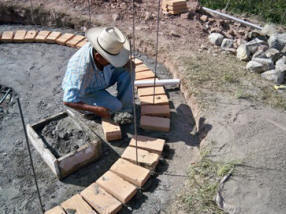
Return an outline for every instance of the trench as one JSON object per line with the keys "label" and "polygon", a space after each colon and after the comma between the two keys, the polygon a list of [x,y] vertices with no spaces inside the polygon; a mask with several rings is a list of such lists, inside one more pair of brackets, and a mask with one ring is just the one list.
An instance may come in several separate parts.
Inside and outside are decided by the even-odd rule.
{"label": "trench", "polygon": [[[54,44],[30,43],[9,43],[0,45],[0,84],[12,87],[20,96],[25,117],[26,123],[34,123],[44,118],[63,111],[61,83],[69,59],[77,50]],[[162,159],[159,164],[147,190],[143,192],[139,192],[132,201],[119,212],[121,213],[156,213],[167,210],[170,201],[174,199],[179,189],[183,187],[183,183],[186,178],[186,172],[189,164],[195,160],[195,151],[199,145],[201,139],[195,132],[196,124],[191,110],[182,93],[177,88],[167,87],[166,91],[170,101],[171,113],[171,131],[167,133],[152,132],[139,129],[138,134],[165,139],[167,144]],[[31,173],[29,161],[18,110],[16,105],[11,105],[0,123],[1,146],[0,151],[0,185],[1,189],[0,204],[4,213],[39,213],[39,206]],[[133,133],[133,125],[122,126],[123,140],[110,143],[104,142],[102,157],[97,161],[79,170],[61,181],[56,178],[42,160],[38,153],[32,147],[32,152],[39,182],[39,186],[45,210],[52,208],[79,192],[99,178],[120,156],[126,147]],[[65,32],[80,33],[70,28],[55,28],[40,26],[7,24],[9,25],[0,25],[0,31],[24,29],[28,30],[33,29],[40,30],[44,29]],[[157,74],[159,78],[168,78],[172,76],[163,64],[158,64]],[[103,137],[100,121],[96,120],[86,122],[96,131],[98,135]],[[150,68],[154,68],[154,60],[143,54],[137,53],[137,57],[141,59]]]}

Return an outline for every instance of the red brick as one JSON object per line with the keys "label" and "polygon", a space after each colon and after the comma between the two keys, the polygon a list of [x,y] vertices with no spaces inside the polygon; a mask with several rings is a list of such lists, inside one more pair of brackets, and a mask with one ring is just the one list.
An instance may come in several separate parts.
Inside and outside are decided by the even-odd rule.
{"label": "red brick", "polygon": [[[142,88],[138,88],[137,92],[139,97],[144,96],[149,96],[154,94],[154,87],[146,87]],[[156,86],[155,89],[155,95],[165,95],[165,91],[163,86]]]}
{"label": "red brick", "polygon": [[[137,148],[146,150],[150,152],[156,153],[160,155],[162,152],[165,144],[165,140],[157,138],[153,138],[145,136],[137,135]],[[129,144],[129,146],[134,147],[136,147],[136,144],[135,135],[131,140]]]}
{"label": "red brick", "polygon": [[59,206],[57,206],[45,212],[45,214],[66,214],[64,210],[62,210],[64,209]]}
{"label": "red brick", "polygon": [[85,37],[81,35],[75,35],[75,37],[74,37],[66,43],[67,46],[72,47],[76,47],[76,45],[85,39]]}
{"label": "red brick", "polygon": [[40,31],[37,35],[35,39],[36,42],[46,42],[47,37],[48,37],[51,32],[49,31]]}
{"label": "red brick", "polygon": [[96,214],[96,213],[82,198],[79,194],[77,194],[75,195],[69,199],[61,203],[62,208],[69,213],[69,211],[72,211],[77,214]]}
{"label": "red brick", "polygon": [[155,95],[155,99],[154,101],[154,96],[145,96],[139,97],[139,99],[141,103],[141,105],[151,105],[149,104],[160,105],[169,104],[169,101],[167,96],[165,95]]}
{"label": "red brick", "polygon": [[150,70],[142,72],[140,72],[135,74],[136,76],[135,80],[136,79],[137,80],[141,80],[151,78],[155,78],[155,74]]}
{"label": "red brick", "polygon": [[166,117],[170,118],[170,109],[168,104],[166,105],[142,105],[141,108],[141,115],[154,116],[162,117]]}
{"label": "red brick", "polygon": [[142,187],[146,182],[150,176],[150,170],[135,164],[123,159],[119,159],[114,163],[110,169],[110,170],[118,175],[124,179],[135,185],[139,187]]}
{"label": "red brick", "polygon": [[170,130],[170,119],[168,118],[157,117],[151,116],[141,116],[140,125],[141,128],[148,130],[160,131],[167,132]]}
{"label": "red brick", "polygon": [[32,31],[28,31],[25,36],[25,42],[34,42],[38,32],[34,30],[30,30]]}
{"label": "red brick", "polygon": [[107,141],[120,140],[122,137],[121,133],[121,129],[120,126],[110,121],[106,120],[102,120],[102,126],[105,137],[105,138]]}
{"label": "red brick", "polygon": [[118,212],[122,207],[122,203],[116,199],[95,183],[93,183],[82,191],[80,194],[98,213],[103,214],[114,214]]}
{"label": "red brick", "polygon": [[127,203],[136,193],[136,187],[132,184],[123,179],[114,173],[110,171],[108,171],[96,181],[96,185],[97,184],[101,187],[107,192],[112,195],[116,198],[123,203]]}
{"label": "red brick", "polygon": [[12,42],[13,41],[14,33],[13,31],[6,31],[2,33],[1,41],[4,42]]}
{"label": "red brick", "polygon": [[69,33],[65,33],[63,34],[57,39],[56,38],[56,43],[62,45],[66,45],[66,43],[76,35]]}
{"label": "red brick", "polygon": [[52,32],[51,33],[47,38],[47,41],[45,42],[50,43],[56,43],[56,40],[60,37],[62,33],[60,32],[54,32],[56,31]]}
{"label": "red brick", "polygon": [[76,48],[80,48],[85,45],[88,41],[86,39],[80,42],[76,45]]}
{"label": "red brick", "polygon": [[14,39],[13,37],[14,42],[23,42],[25,38],[26,32],[28,31],[24,30],[19,30],[15,32]]}
{"label": "red brick", "polygon": [[[138,161],[139,165],[150,169],[154,169],[158,163],[159,159],[159,155],[158,154],[149,152],[145,150],[137,148]],[[121,158],[125,159],[134,163],[136,163],[136,148],[134,147],[128,146],[125,150],[121,156]]]}

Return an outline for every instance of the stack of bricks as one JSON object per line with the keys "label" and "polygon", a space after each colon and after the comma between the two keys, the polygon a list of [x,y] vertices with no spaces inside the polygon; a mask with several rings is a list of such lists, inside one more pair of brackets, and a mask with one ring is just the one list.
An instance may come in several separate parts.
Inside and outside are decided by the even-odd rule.
{"label": "stack of bricks", "polygon": [[[170,112],[169,101],[163,86],[139,87],[138,85],[137,89],[138,97],[140,101],[141,107],[141,112],[140,127],[144,129],[149,130],[168,132],[170,129]],[[141,60],[135,59],[134,64],[135,62],[135,80],[154,80],[155,76],[151,69],[146,66]]]}
{"label": "stack of bricks", "polygon": [[[142,188],[149,178],[151,174],[151,170],[155,168],[158,163],[165,144],[165,140],[147,137],[145,136],[137,136],[137,140],[132,138],[129,145],[125,150],[121,157],[112,165],[110,169],[97,180],[79,193],[66,200],[59,205],[45,212],[45,214],[62,214],[71,212],[76,213],[98,213],[102,214],[109,213],[113,214],[120,211],[124,204],[128,203],[136,194],[138,189]],[[136,151],[135,153],[136,144],[138,149],[138,166],[136,163]]]}
{"label": "stack of bricks", "polygon": [[64,45],[75,48],[80,48],[87,43],[87,41],[84,36],[80,35],[75,35],[70,33],[66,33],[62,34],[61,32],[52,31],[40,31],[32,30],[28,31],[24,30],[18,30],[16,31],[10,31],[0,32],[0,42],[6,43],[13,42],[30,42],[51,43],[56,43],[62,45]]}
{"label": "stack of bricks", "polygon": [[188,11],[186,0],[163,0],[162,7],[163,13],[167,14],[171,14],[174,15],[183,13]]}

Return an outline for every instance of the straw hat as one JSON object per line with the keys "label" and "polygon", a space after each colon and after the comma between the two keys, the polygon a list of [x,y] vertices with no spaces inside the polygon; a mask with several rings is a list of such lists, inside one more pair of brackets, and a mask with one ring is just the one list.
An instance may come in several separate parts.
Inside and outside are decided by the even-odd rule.
{"label": "straw hat", "polygon": [[129,58],[130,45],[128,40],[127,39],[119,29],[115,27],[98,27],[96,28],[92,28],[90,29],[86,32],[86,36],[88,40],[100,55],[103,57],[115,67],[120,67],[124,66],[127,62]]}

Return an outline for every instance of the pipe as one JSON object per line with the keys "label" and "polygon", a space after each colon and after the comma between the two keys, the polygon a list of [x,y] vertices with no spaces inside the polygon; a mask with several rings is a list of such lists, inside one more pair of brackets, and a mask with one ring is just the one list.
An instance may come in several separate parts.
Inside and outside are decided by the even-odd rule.
{"label": "pipe", "polygon": [[262,27],[259,26],[243,20],[227,14],[222,13],[218,11],[214,10],[204,7],[202,7],[202,9],[208,12],[216,14],[228,19],[230,19],[245,25],[255,28],[259,30],[262,30]]}
{"label": "pipe", "polygon": [[[158,86],[164,86],[168,85],[172,86],[180,84],[180,79],[164,79],[162,80],[156,80],[155,83],[156,81],[155,85]],[[135,86],[139,86],[143,87],[150,86],[154,86],[154,80],[138,80],[134,82]]]}

